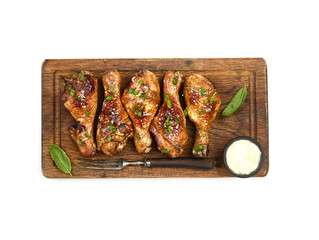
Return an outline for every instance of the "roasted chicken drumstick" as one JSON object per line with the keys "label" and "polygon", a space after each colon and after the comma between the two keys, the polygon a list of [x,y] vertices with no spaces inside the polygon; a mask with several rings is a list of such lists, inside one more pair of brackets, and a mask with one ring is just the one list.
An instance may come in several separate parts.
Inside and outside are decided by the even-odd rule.
{"label": "roasted chicken drumstick", "polygon": [[202,76],[198,74],[193,74],[186,78],[184,85],[184,96],[186,101],[188,114],[191,121],[195,123],[196,129],[195,144],[193,150],[193,155],[197,157],[207,157],[208,155],[209,134],[208,134],[210,127],[218,112],[221,102],[220,96],[213,85],[209,80]]}
{"label": "roasted chicken drumstick", "polygon": [[97,143],[97,149],[103,151],[106,155],[110,156],[118,152],[121,152],[126,145],[128,138],[133,138],[133,131],[132,124],[127,114],[122,105],[120,97],[121,78],[119,73],[115,70],[116,71],[110,71],[105,74],[102,79],[103,86],[105,91],[105,97],[102,108],[97,127],[97,135],[96,139]]}
{"label": "roasted chicken drumstick", "polygon": [[133,123],[134,127],[134,140],[136,148],[139,153],[146,153],[150,151],[151,147],[152,141],[149,130],[149,127],[158,108],[160,101],[160,89],[158,80],[154,73],[150,72],[151,71],[142,70],[133,77],[130,86],[124,90],[122,97],[122,102],[130,117]]}
{"label": "roasted chicken drumstick", "polygon": [[97,106],[97,79],[93,75],[93,74],[87,71],[82,71],[78,74],[74,75],[72,79],[66,83],[65,91],[63,95],[64,105],[70,112],[77,122],[77,126],[70,126],[69,131],[71,136],[77,145],[80,151],[83,156],[90,156],[94,154],[96,150],[96,145],[93,134],[93,127]]}
{"label": "roasted chicken drumstick", "polygon": [[164,102],[150,127],[150,131],[154,134],[159,150],[169,155],[174,158],[181,155],[187,142],[188,136],[186,130],[186,120],[179,99],[179,92],[182,82],[182,76],[177,72],[168,71],[165,76],[163,82]]}

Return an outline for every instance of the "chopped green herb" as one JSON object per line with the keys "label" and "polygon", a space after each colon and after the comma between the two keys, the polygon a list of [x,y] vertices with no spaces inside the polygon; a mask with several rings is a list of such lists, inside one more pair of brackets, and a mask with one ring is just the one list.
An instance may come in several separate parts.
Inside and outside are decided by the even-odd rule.
{"label": "chopped green herb", "polygon": [[74,97],[76,93],[74,89],[71,89],[70,94],[73,98]]}
{"label": "chopped green herb", "polygon": [[89,139],[91,139],[91,135],[90,137],[85,131],[85,135],[84,133],[85,137],[87,137]]}
{"label": "chopped green herb", "polygon": [[216,92],[214,92],[214,93],[210,99],[210,103],[211,105],[214,101],[214,97],[215,99]]}
{"label": "chopped green herb", "polygon": [[175,120],[177,124],[181,124],[181,121],[179,117],[175,117]]}
{"label": "chopped green herb", "polygon": [[108,95],[106,98],[106,100],[112,100],[113,98],[113,96],[112,95]]}
{"label": "chopped green herb", "polygon": [[167,134],[170,134],[171,132],[169,128],[167,129],[162,130]]}
{"label": "chopped green herb", "polygon": [[114,93],[116,93],[116,90],[111,86],[109,86],[110,90]]}
{"label": "chopped green herb", "polygon": [[185,117],[189,116],[188,115],[188,112],[187,107],[183,112]]}
{"label": "chopped green herb", "polygon": [[88,118],[90,118],[90,113],[86,108],[85,113]]}
{"label": "chopped green herb", "polygon": [[202,115],[203,115],[207,112],[204,110],[201,111],[197,114]]}
{"label": "chopped green herb", "polygon": [[82,139],[80,139],[79,138],[78,143],[81,148],[83,146],[83,142]]}
{"label": "chopped green herb", "polygon": [[168,93],[165,93],[165,98],[168,100],[170,100]]}
{"label": "chopped green herb", "polygon": [[76,100],[80,99],[78,100],[82,100],[82,97],[80,96],[78,97],[73,98]]}
{"label": "chopped green herb", "polygon": [[135,89],[131,89],[130,88],[129,93],[135,96],[138,94],[139,90]]}
{"label": "chopped green herb", "polygon": [[193,150],[194,148],[194,151],[199,152],[201,152],[203,150],[203,146],[201,145],[197,145],[199,146],[194,146]]}
{"label": "chopped green herb", "polygon": [[171,124],[169,121],[170,117],[170,113],[169,116],[167,118],[164,123],[164,127],[172,125]]}
{"label": "chopped green herb", "polygon": [[172,106],[171,100],[167,100],[167,107],[169,108],[173,107]]}
{"label": "chopped green herb", "polygon": [[174,77],[172,81],[173,85],[177,85],[178,81],[176,77]]}
{"label": "chopped green herb", "polygon": [[207,135],[204,133],[203,132],[202,137],[205,137]]}
{"label": "chopped green herb", "polygon": [[114,133],[116,133],[117,129],[116,127],[110,124],[108,126],[108,130]]}
{"label": "chopped green herb", "polygon": [[140,85],[143,84],[143,80],[141,80],[143,79],[139,80],[138,84]]}
{"label": "chopped green herb", "polygon": [[200,92],[201,96],[205,96],[205,89],[202,87],[200,87]]}
{"label": "chopped green herb", "polygon": [[141,140],[140,134],[138,132],[137,135],[138,140]]}
{"label": "chopped green herb", "polygon": [[136,104],[133,108],[133,110],[140,118],[142,115],[142,110],[144,107],[144,105],[140,106],[142,107],[137,107],[137,106]]}
{"label": "chopped green herb", "polygon": [[108,140],[107,138],[108,142],[111,142],[112,138],[111,136],[108,136]]}
{"label": "chopped green herb", "polygon": [[166,153],[165,154],[169,153],[170,150],[169,149],[166,149],[162,150],[162,153]]}
{"label": "chopped green herb", "polygon": [[82,72],[78,74],[78,76],[81,80],[82,81],[84,82],[85,81],[85,77],[83,73]]}
{"label": "chopped green herb", "polygon": [[207,99],[203,102],[208,103],[208,99]]}
{"label": "chopped green herb", "polygon": [[145,100],[148,98],[146,94],[144,93],[142,93],[139,97],[140,99]]}

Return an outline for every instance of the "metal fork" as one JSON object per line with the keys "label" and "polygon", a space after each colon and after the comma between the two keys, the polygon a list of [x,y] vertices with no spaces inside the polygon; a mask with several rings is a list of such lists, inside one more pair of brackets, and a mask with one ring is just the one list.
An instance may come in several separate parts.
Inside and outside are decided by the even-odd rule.
{"label": "metal fork", "polygon": [[120,170],[128,166],[144,166],[145,168],[160,167],[182,168],[186,168],[199,169],[209,170],[213,169],[215,163],[215,159],[204,159],[184,158],[180,158],[176,160],[163,159],[157,158],[159,159],[149,159],[139,160],[135,161],[122,159],[106,160],[101,160],[79,159],[79,164],[80,164],[79,168],[90,169],[116,170]]}

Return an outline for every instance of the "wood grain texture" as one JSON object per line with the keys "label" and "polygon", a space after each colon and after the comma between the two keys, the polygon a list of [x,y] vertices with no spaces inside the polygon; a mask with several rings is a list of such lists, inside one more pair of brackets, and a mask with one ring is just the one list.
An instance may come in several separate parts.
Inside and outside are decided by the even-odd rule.
{"label": "wood grain texture", "polygon": [[[256,177],[262,177],[267,175],[269,167],[268,144],[268,106],[267,83],[267,69],[265,59],[257,58],[235,58],[231,59],[79,59],[57,60],[45,60],[42,67],[42,172],[45,177],[54,178],[66,178],[71,177],[63,173],[55,166],[49,152],[50,144],[57,144],[67,153],[72,162],[72,170],[73,178],[100,178],[157,177],[233,177],[225,168],[222,161],[222,154],[225,146],[232,139],[238,136],[249,136],[258,140],[265,151],[265,162],[263,167]],[[75,73],[84,70],[91,71],[99,80],[99,102],[97,116],[99,116],[103,99],[103,88],[101,84],[101,78],[104,71],[118,69],[122,79],[121,91],[128,86],[135,73],[142,69],[154,72],[160,81],[161,89],[163,78],[167,70],[178,70],[185,77],[193,73],[200,73],[214,83],[221,97],[222,103],[220,110],[209,132],[210,141],[209,150],[209,157],[217,160],[217,166],[211,171],[200,170],[169,168],[162,168],[146,169],[142,167],[129,167],[120,171],[91,170],[77,168],[78,160],[81,156],[75,144],[69,135],[68,129],[69,125],[74,124],[74,120],[69,112],[63,105],[61,98],[64,86],[64,79],[70,77]],[[109,157],[100,152],[89,159],[111,159],[124,158],[128,159],[157,158],[166,157],[157,149],[155,141],[153,141],[152,150],[146,154],[138,154],[132,140],[129,140],[123,152]],[[247,98],[243,106],[234,114],[228,117],[224,117],[220,114],[237,90],[247,83],[248,91]],[[195,126],[187,117],[187,131],[190,136],[185,150],[181,157],[191,157],[194,142]],[[181,96],[181,104],[185,109],[185,101]]]}

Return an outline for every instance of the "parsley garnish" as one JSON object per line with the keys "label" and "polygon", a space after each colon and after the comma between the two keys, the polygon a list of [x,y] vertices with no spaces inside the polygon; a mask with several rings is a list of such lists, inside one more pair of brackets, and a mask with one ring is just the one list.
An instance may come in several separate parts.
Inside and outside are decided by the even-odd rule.
{"label": "parsley garnish", "polygon": [[167,101],[167,107],[170,108],[172,107],[172,104],[168,94],[166,93],[165,92],[165,97]]}
{"label": "parsley garnish", "polygon": [[183,112],[185,117],[189,116],[188,115],[188,112],[187,107]]}
{"label": "parsley garnish", "polygon": [[169,153],[170,150],[169,149],[165,149],[161,151],[166,154]]}
{"label": "parsley garnish", "polygon": [[85,77],[83,73],[82,72],[78,74],[78,76],[81,80],[82,81],[84,82],[85,81]]}
{"label": "parsley garnish", "polygon": [[200,87],[200,92],[201,96],[204,96],[205,94],[205,89],[202,87]]}
{"label": "parsley garnish", "polygon": [[139,97],[140,99],[145,100],[148,98],[146,94],[144,93],[142,93]]}
{"label": "parsley garnish", "polygon": [[110,124],[108,126],[108,130],[114,133],[116,133],[117,129],[116,127]]}
{"label": "parsley garnish", "polygon": [[144,107],[144,105],[140,106],[142,107],[137,107],[137,106],[136,104],[133,108],[133,110],[140,118],[142,115],[142,110]]}
{"label": "parsley garnish", "polygon": [[172,81],[173,85],[177,85],[178,81],[176,77],[174,77]]}
{"label": "parsley garnish", "polygon": [[177,124],[181,124],[181,121],[179,117],[175,117],[175,120]]}
{"label": "parsley garnish", "polygon": [[71,89],[70,94],[73,98],[74,97],[76,93],[74,89]]}
{"label": "parsley garnish", "polygon": [[138,84],[140,85],[143,84],[143,80],[139,80]]}
{"label": "parsley garnish", "polygon": [[90,117],[90,114],[88,110],[86,108],[85,113],[88,118]]}
{"label": "parsley garnish", "polygon": [[106,98],[106,100],[112,100],[113,98],[113,96],[112,95],[108,95]]}
{"label": "parsley garnish", "polygon": [[114,93],[116,93],[116,90],[111,86],[109,86],[110,90]]}
{"label": "parsley garnish", "polygon": [[80,138],[78,141],[79,146],[82,147],[83,143],[83,142]]}
{"label": "parsley garnish", "polygon": [[130,88],[129,93],[135,96],[138,94],[139,90],[135,89],[131,89]]}
{"label": "parsley garnish", "polygon": [[193,149],[197,152],[199,152],[203,150],[203,146],[201,145],[197,145],[199,146],[194,146],[194,148]]}
{"label": "parsley garnish", "polygon": [[214,93],[210,99],[210,103],[211,105],[214,101],[214,98],[216,94],[216,92],[214,92]]}
{"label": "parsley garnish", "polygon": [[108,136],[108,140],[107,138],[108,142],[111,142],[112,138],[111,136]]}
{"label": "parsley garnish", "polygon": [[137,135],[138,140],[141,140],[140,134],[138,132]]}

